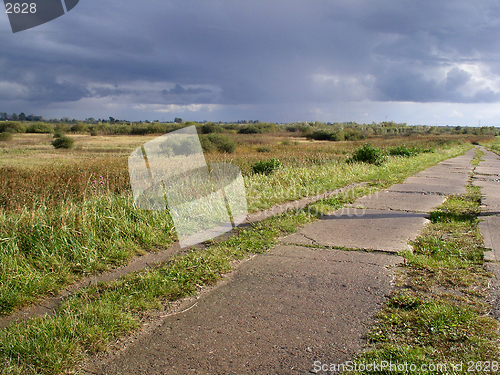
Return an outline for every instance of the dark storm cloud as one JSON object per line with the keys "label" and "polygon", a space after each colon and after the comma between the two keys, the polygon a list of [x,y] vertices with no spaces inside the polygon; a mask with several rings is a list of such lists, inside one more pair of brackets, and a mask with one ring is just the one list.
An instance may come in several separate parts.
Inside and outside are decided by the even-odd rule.
{"label": "dark storm cloud", "polygon": [[[28,32],[12,35],[5,24],[1,24],[0,41],[3,47],[0,59],[0,106],[5,106],[10,101],[69,102],[87,98],[110,99],[130,104],[165,104],[298,105],[343,100],[362,100],[469,103],[500,101],[495,81],[500,73],[498,58],[500,50],[499,26],[500,8],[496,1],[423,1],[413,2],[394,0],[373,1],[361,0],[335,2],[286,0],[258,0],[250,2],[221,1],[156,1],[108,0],[104,2],[86,0],[66,16]],[[9,97],[7,89],[14,84],[22,86]],[[467,70],[464,64],[481,68]]]}

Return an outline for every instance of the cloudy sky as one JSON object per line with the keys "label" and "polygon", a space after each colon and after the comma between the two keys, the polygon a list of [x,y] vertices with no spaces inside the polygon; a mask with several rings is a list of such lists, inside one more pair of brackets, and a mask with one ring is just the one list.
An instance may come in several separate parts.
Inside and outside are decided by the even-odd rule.
{"label": "cloudy sky", "polygon": [[278,122],[309,121],[349,121],[366,122],[390,120],[412,124],[490,126],[500,126],[500,2],[496,0],[467,1],[455,0],[300,0],[81,0],[77,7],[63,16],[36,28],[13,34],[6,13],[0,14],[0,112],[35,114],[50,118],[69,117],[83,119],[88,117],[136,120],[172,120],[176,117],[198,121],[260,120]]}

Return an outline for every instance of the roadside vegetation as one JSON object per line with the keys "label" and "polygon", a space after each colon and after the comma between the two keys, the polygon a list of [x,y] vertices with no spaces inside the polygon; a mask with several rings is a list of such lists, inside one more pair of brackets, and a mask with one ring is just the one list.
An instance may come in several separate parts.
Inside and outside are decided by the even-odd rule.
{"label": "roadside vegetation", "polygon": [[[500,362],[498,322],[488,315],[491,308],[486,300],[492,275],[484,270],[483,242],[478,227],[478,215],[480,211],[481,194],[478,188],[468,185],[466,194],[450,196],[444,204],[430,214],[431,223],[426,226],[423,232],[412,244],[414,252],[404,252],[405,263],[401,270],[398,288],[390,297],[385,307],[379,314],[368,335],[369,349],[357,359],[356,363],[380,363],[384,361],[396,364],[415,365],[416,371],[375,371],[374,374],[435,373],[459,374],[472,372],[484,374],[498,372]],[[447,371],[421,371],[422,365],[431,368],[438,364],[448,364]],[[475,164],[483,153],[477,150]]]}
{"label": "roadside vegetation", "polygon": [[[239,166],[243,172],[250,212],[265,209],[276,204],[318,194],[358,182],[369,182],[367,187],[320,201],[302,210],[296,210],[258,223],[223,242],[209,246],[205,249],[189,251],[153,268],[126,276],[115,282],[104,283],[79,291],[61,305],[54,317],[38,318],[0,330],[0,366],[5,374],[57,374],[68,371],[86,355],[104,351],[110,342],[138,328],[142,320],[178,299],[195,294],[204,286],[213,284],[230,271],[236,261],[271,248],[281,235],[296,231],[297,227],[317,219],[318,215],[339,208],[361,196],[401,181],[406,177],[442,160],[459,155],[471,147],[469,135],[459,134],[385,137],[368,135],[369,140],[331,142],[306,140],[300,127],[292,131],[274,124],[225,124],[204,124],[198,128],[214,146],[205,154],[208,162],[230,162]],[[51,125],[63,134],[72,133],[73,149],[54,149],[52,133],[43,133],[48,128],[36,123],[25,127],[33,130],[31,134],[13,133],[13,139],[0,145],[0,300],[0,314],[7,315],[16,309],[34,302],[41,296],[55,294],[63,287],[84,277],[127,263],[132,257],[168,247],[177,239],[168,212],[152,212],[135,209],[129,188],[127,157],[135,148],[156,136],[102,136],[106,126],[130,126],[117,124],[100,124],[104,127]],[[384,158],[379,164],[359,160],[347,161],[366,147],[367,142]],[[236,145],[232,153],[219,146],[228,143]],[[267,147],[270,151],[257,151],[258,147]],[[153,124],[140,124],[146,129]],[[180,124],[165,124],[174,128]]]}

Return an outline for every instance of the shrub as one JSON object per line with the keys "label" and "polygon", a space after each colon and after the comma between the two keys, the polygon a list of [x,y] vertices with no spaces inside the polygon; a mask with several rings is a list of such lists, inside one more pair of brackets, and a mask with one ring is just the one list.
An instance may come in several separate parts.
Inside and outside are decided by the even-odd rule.
{"label": "shrub", "polygon": [[4,122],[0,122],[0,133],[4,132],[9,128],[15,130],[15,132],[19,133],[23,133],[26,132],[26,129],[21,123],[13,121],[6,121]]}
{"label": "shrub", "polygon": [[209,134],[200,136],[200,140],[203,150],[209,152],[215,150],[220,152],[233,153],[236,149],[236,145],[234,141],[226,135],[222,134],[213,133]]}
{"label": "shrub", "polygon": [[13,134],[10,132],[2,132],[4,133],[0,133],[0,142],[4,142],[11,141],[13,138]]}
{"label": "shrub", "polygon": [[292,141],[291,143],[289,140],[284,140],[286,141],[283,141],[282,140],[281,145],[285,146],[289,146],[292,145]]}
{"label": "shrub", "polygon": [[77,123],[71,127],[71,131],[77,133],[84,133],[88,131],[88,125],[84,123]]}
{"label": "shrub", "polygon": [[65,148],[67,149],[72,148],[74,144],[74,140],[71,138],[66,136],[62,136],[57,138],[52,142],[52,145],[57,149],[61,148]]}
{"label": "shrub", "polygon": [[243,134],[255,134],[259,133],[260,134],[277,132],[280,129],[275,125],[277,124],[259,123],[261,124],[254,124],[243,126],[238,132],[238,133]]}
{"label": "shrub", "polygon": [[397,156],[410,157],[418,155],[421,151],[421,150],[415,147],[408,148],[405,144],[392,148],[389,150],[389,154],[393,156]]}
{"label": "shrub", "polygon": [[358,140],[362,140],[366,139],[366,134],[356,129],[348,128],[349,129],[345,129],[344,134],[345,132],[345,140],[352,141]]}
{"label": "shrub", "polygon": [[266,146],[261,146],[256,149],[257,152],[261,152],[263,153],[267,152],[271,152],[271,148]]}
{"label": "shrub", "polygon": [[260,129],[257,126],[253,125],[248,125],[250,126],[245,126],[241,128],[238,132],[238,133],[243,134],[254,134],[261,133]]}
{"label": "shrub", "polygon": [[38,123],[31,124],[27,129],[26,132],[29,133],[53,133],[54,131],[54,126],[51,124],[38,122]]}
{"label": "shrub", "polygon": [[71,130],[71,126],[69,124],[63,123],[58,123],[55,127],[55,132],[64,133],[66,133],[70,131]]}
{"label": "shrub", "polygon": [[380,149],[370,144],[365,144],[365,145],[357,149],[351,159],[348,160],[348,162],[362,162],[371,164],[380,165],[387,159],[387,155]]}
{"label": "shrub", "polygon": [[314,132],[307,134],[306,133],[306,137],[310,139],[320,140],[339,141],[343,141],[345,138],[344,133],[342,130],[338,130],[318,129],[320,130],[315,130]]}
{"label": "shrub", "polygon": [[262,160],[251,166],[254,173],[257,173],[264,174],[268,175],[272,173],[276,170],[282,169],[283,165],[281,161],[275,158],[271,158],[271,159],[266,161]]}
{"label": "shrub", "polygon": [[213,123],[208,123],[201,126],[201,133],[204,134],[219,133],[223,132],[224,129],[220,126],[217,125]]}

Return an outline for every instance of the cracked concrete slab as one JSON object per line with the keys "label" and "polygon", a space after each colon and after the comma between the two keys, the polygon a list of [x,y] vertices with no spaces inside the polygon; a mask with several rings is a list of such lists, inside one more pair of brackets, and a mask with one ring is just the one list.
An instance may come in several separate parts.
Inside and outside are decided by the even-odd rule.
{"label": "cracked concrete slab", "polygon": [[404,184],[425,185],[436,185],[452,187],[462,187],[467,183],[469,179],[469,175],[464,175],[463,177],[461,176],[458,178],[449,176],[439,177],[430,178],[426,176],[415,176],[407,178],[404,182]]}
{"label": "cracked concrete slab", "polygon": [[491,261],[500,261],[500,217],[496,216],[485,216],[480,218],[482,220],[479,224],[479,228],[484,239],[484,244],[485,248],[492,250],[484,253],[486,260]]}
{"label": "cracked concrete slab", "polygon": [[380,310],[392,288],[393,269],[388,268],[401,262],[403,258],[383,253],[350,252],[292,246],[278,246],[266,254],[259,255],[241,265],[235,272],[231,280],[200,299],[195,307],[185,313],[169,317],[151,333],[143,336],[123,350],[87,368],[97,374],[115,375],[174,374],[303,374],[312,371],[314,360],[326,363],[351,360],[363,347],[363,339],[376,312]]}
{"label": "cracked concrete slab", "polygon": [[446,195],[459,194],[463,194],[467,191],[464,186],[432,185],[434,184],[420,183],[422,184],[410,183],[404,183],[391,186],[388,190],[396,192],[419,193],[424,193]]}
{"label": "cracked concrete slab", "polygon": [[[482,200],[482,213],[480,219],[479,228],[484,240],[484,247],[491,250],[484,252],[485,260],[496,262],[500,261],[500,216],[495,216],[500,214],[500,183],[497,176],[500,172],[500,162],[497,155],[491,152],[481,148],[485,154],[476,169],[473,181],[473,185],[481,188]],[[500,279],[500,274],[495,276]]]}
{"label": "cracked concrete slab", "polygon": [[444,168],[441,170],[426,170],[418,173],[414,175],[415,177],[438,178],[445,178],[461,180],[467,182],[469,178],[470,174],[471,173],[461,172],[450,172],[448,169]]}
{"label": "cracked concrete slab", "polygon": [[484,212],[491,213],[500,212],[500,182],[493,180],[474,179],[472,184],[481,188],[482,200],[482,211]]}
{"label": "cracked concrete slab", "polygon": [[343,208],[329,215],[324,216],[321,221],[305,227],[297,233],[284,238],[283,243],[289,243],[355,249],[367,249],[391,252],[398,252],[404,250],[412,250],[407,241],[415,239],[422,227],[427,223],[426,214],[420,213],[367,209]]}
{"label": "cracked concrete slab", "polygon": [[445,201],[445,197],[440,195],[417,193],[404,193],[388,191],[382,191],[358,199],[353,205],[355,207],[383,210],[408,211],[415,212],[429,212],[436,207],[440,205]]}

